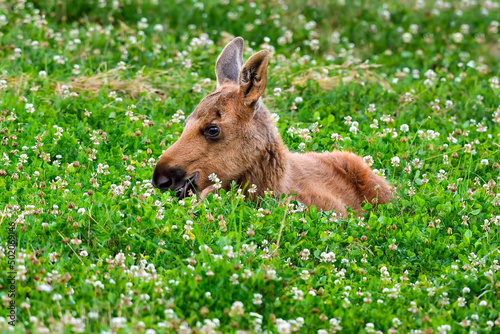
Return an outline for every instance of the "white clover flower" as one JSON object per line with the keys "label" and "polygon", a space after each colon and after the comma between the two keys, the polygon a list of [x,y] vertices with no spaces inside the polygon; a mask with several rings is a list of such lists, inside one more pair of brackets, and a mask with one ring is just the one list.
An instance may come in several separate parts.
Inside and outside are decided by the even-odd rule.
{"label": "white clover flower", "polygon": [[215,173],[213,173],[208,176],[209,180],[214,183],[214,185],[215,189],[219,189],[223,186],[222,185],[220,180]]}
{"label": "white clover flower", "polygon": [[237,301],[232,304],[229,314],[230,317],[239,316],[243,316],[244,314],[244,305],[242,302],[238,301]]}
{"label": "white clover flower", "polygon": [[302,270],[301,275],[301,279],[304,280],[308,280],[310,278],[310,274],[308,270]]}
{"label": "white clover flower", "polygon": [[494,78],[490,78],[489,82],[490,82],[492,90],[493,89],[500,89],[500,79],[497,77],[492,77]]}
{"label": "white clover flower", "polygon": [[172,117],[172,122],[176,123],[180,123],[180,122],[185,120],[184,112],[180,109],[176,111],[176,112]]}
{"label": "white clover flower", "polygon": [[404,43],[410,43],[412,39],[412,37],[413,37],[411,33],[407,32],[402,35],[402,39]]}
{"label": "white clover flower", "polygon": [[388,21],[391,19],[391,15],[389,11],[385,9],[381,11],[380,10],[380,14],[383,20]]}
{"label": "white clover flower", "polygon": [[370,155],[366,155],[368,156],[363,157],[363,160],[366,165],[371,166],[373,165],[374,161],[373,157]]}
{"label": "white clover flower", "polygon": [[299,253],[299,257],[303,260],[308,260],[310,255],[310,253],[309,249],[304,249]]}
{"label": "white clover flower", "polygon": [[369,333],[375,333],[375,325],[372,323],[367,323],[365,326],[365,330]]}
{"label": "white clover flower", "polygon": [[446,333],[451,331],[451,326],[446,324],[444,325],[438,326],[437,329],[438,333],[446,334]]}
{"label": "white clover flower", "polygon": [[470,32],[470,25],[466,24],[462,24],[460,27],[460,31],[464,34],[469,34]]}
{"label": "white clover flower", "polygon": [[104,284],[100,281],[99,280],[94,282],[93,283],[94,287],[98,288],[103,289],[105,288]]}
{"label": "white clover flower", "polygon": [[88,317],[91,319],[97,319],[99,317],[99,313],[95,311],[91,311],[88,313]]}
{"label": "white clover flower", "polygon": [[148,27],[147,18],[143,17],[137,24],[138,28],[141,29],[146,29]]}
{"label": "white clover flower", "polygon": [[476,68],[476,64],[474,60],[470,60],[466,65],[466,66],[474,69]]}
{"label": "white clover flower", "polygon": [[191,59],[187,58],[189,59],[185,59],[182,63],[183,64],[185,69],[188,69],[192,67],[192,63]]}
{"label": "white clover flower", "polygon": [[463,34],[459,32],[455,33],[452,34],[452,39],[455,43],[460,44],[462,43],[463,39]]}
{"label": "white clover flower", "polygon": [[274,125],[275,123],[275,126],[278,122],[280,118],[278,114],[277,113],[273,113],[269,116],[271,116],[271,119]]}
{"label": "white clover flower", "polygon": [[278,333],[281,334],[288,334],[292,333],[292,325],[288,322],[281,319],[277,319],[275,325]]}
{"label": "white clover flower", "polygon": [[335,260],[335,254],[333,252],[325,253],[327,252],[322,252],[320,256],[321,258],[320,262],[334,262]]}
{"label": "white clover flower", "polygon": [[319,50],[320,46],[319,40],[317,39],[312,39],[311,41],[307,43],[311,49],[311,50],[315,51]]}
{"label": "white clover flower", "polygon": [[312,30],[316,28],[317,24],[315,21],[310,21],[306,23],[304,27],[305,27],[306,30]]}
{"label": "white clover flower", "polygon": [[194,85],[192,89],[193,92],[197,93],[201,92],[202,88],[201,84],[198,83],[194,84]]}
{"label": "white clover flower", "polygon": [[117,318],[112,318],[110,323],[110,327],[115,330],[119,329],[124,327],[127,321],[126,318],[122,317],[115,317]]}
{"label": "white clover flower", "polygon": [[399,167],[400,162],[400,158],[396,156],[391,159],[391,163],[393,167]]}
{"label": "white clover flower", "polygon": [[359,131],[359,127],[358,129],[359,123],[356,121],[355,121],[351,123],[351,127],[350,127],[349,131],[355,134]]}
{"label": "white clover flower", "polygon": [[300,290],[296,287],[293,287],[291,293],[292,291],[293,297],[293,299],[299,301],[303,300],[304,294],[304,292]]}
{"label": "white clover flower", "polygon": [[254,305],[258,305],[262,304],[262,297],[264,297],[260,294],[256,293],[256,295],[255,293],[252,301]]}
{"label": "white clover flower", "polygon": [[55,55],[53,58],[53,60],[59,64],[63,65],[63,63],[64,65],[67,59],[64,57],[59,55]]}
{"label": "white clover flower", "polygon": [[257,191],[257,186],[254,184],[252,184],[250,188],[248,190],[249,193],[252,194],[256,193]]}
{"label": "white clover flower", "polygon": [[338,31],[334,31],[331,36],[330,38],[330,42],[333,44],[338,44],[340,41],[340,37],[341,37],[339,32]]}
{"label": "white clover flower", "polygon": [[126,68],[126,63],[124,61],[120,61],[117,65],[117,69],[122,71],[125,70],[126,70],[127,66]]}
{"label": "white clover flower", "polygon": [[419,26],[416,24],[411,24],[409,27],[409,31],[413,34],[417,34],[419,31]]}
{"label": "white clover flower", "polygon": [[34,113],[35,111],[35,109],[33,105],[34,104],[28,103],[25,105],[25,109],[27,113]]}
{"label": "white clover flower", "polygon": [[80,66],[76,64],[75,64],[72,71],[73,74],[76,75],[80,74],[81,70],[80,71]]}
{"label": "white clover flower", "polygon": [[424,75],[425,77],[430,80],[435,80],[437,77],[437,73],[431,69],[430,69],[428,70],[424,73]]}
{"label": "white clover flower", "polygon": [[22,55],[22,50],[19,48],[15,48],[14,51],[14,58],[20,58]]}
{"label": "white clover flower", "polygon": [[239,284],[238,277],[239,277],[238,274],[233,274],[230,278],[231,283],[234,285],[235,285]]}

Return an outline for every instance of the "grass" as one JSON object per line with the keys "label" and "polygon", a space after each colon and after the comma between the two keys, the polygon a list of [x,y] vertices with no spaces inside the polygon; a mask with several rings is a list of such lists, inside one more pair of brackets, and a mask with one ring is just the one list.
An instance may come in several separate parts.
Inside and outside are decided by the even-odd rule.
{"label": "grass", "polygon": [[[209,1],[127,1],[5,1],[0,3],[0,212],[0,260],[1,331],[19,333],[154,333],[271,332],[334,333],[473,333],[500,332],[500,189],[500,83],[498,3],[371,1]],[[277,126],[291,151],[326,151],[341,149],[356,152],[389,180],[396,190],[391,203],[374,209],[367,205],[361,219],[352,214],[344,219],[290,201],[284,196],[262,198],[258,203],[247,201],[234,189],[211,196],[196,207],[196,197],[181,201],[151,188],[150,181],[156,159],[182,133],[182,112],[188,116],[203,96],[215,89],[214,65],[218,54],[233,35],[245,37],[245,59],[264,47],[273,51],[265,104],[280,117]],[[9,325],[8,313],[11,264],[16,273],[15,298],[17,321]],[[16,226],[15,262],[9,262],[9,224]]]}

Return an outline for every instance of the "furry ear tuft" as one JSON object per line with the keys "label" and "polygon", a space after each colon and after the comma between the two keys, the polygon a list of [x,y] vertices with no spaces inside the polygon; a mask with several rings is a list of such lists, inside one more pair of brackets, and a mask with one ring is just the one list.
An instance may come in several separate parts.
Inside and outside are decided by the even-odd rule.
{"label": "furry ear tuft", "polygon": [[244,96],[245,105],[250,107],[254,106],[258,99],[261,97],[265,90],[267,83],[267,70],[269,58],[269,52],[264,50],[263,50],[250,57],[240,70],[238,82],[240,86],[240,91]]}
{"label": "furry ear tuft", "polygon": [[240,70],[243,65],[243,51],[244,41],[242,37],[238,37],[233,40],[227,44],[219,56],[216,63],[215,69],[217,80],[217,87],[219,88],[224,82],[229,81],[236,83],[238,82],[238,77]]}

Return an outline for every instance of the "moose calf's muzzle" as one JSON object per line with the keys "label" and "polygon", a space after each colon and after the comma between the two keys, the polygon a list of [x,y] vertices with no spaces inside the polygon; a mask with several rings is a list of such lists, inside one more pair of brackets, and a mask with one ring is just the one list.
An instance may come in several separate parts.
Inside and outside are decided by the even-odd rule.
{"label": "moose calf's muzzle", "polygon": [[196,192],[196,182],[198,181],[199,173],[195,173],[186,178],[187,174],[185,170],[180,167],[173,167],[162,165],[158,165],[155,169],[153,174],[152,183],[153,187],[166,191],[167,190],[172,190],[176,192],[176,197],[183,198],[192,194]]}

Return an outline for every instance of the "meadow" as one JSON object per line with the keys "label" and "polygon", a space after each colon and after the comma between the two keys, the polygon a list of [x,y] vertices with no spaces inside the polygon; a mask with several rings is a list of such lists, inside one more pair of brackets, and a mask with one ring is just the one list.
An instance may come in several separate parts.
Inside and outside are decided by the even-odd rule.
{"label": "meadow", "polygon": [[[270,1],[190,0],[98,0],[80,1],[0,0],[0,259],[0,333],[402,333],[500,333],[500,1],[462,1],[274,0]],[[289,200],[285,195],[248,201],[237,187],[209,195],[199,206],[196,196],[178,200],[173,193],[152,189],[151,178],[157,158],[181,135],[184,120],[204,96],[215,89],[214,63],[225,44],[237,35],[245,39],[244,59],[263,48],[271,52],[265,101],[288,148],[297,152],[344,150],[355,152],[395,187],[391,203],[374,208],[365,203],[363,215],[342,217]]]}

